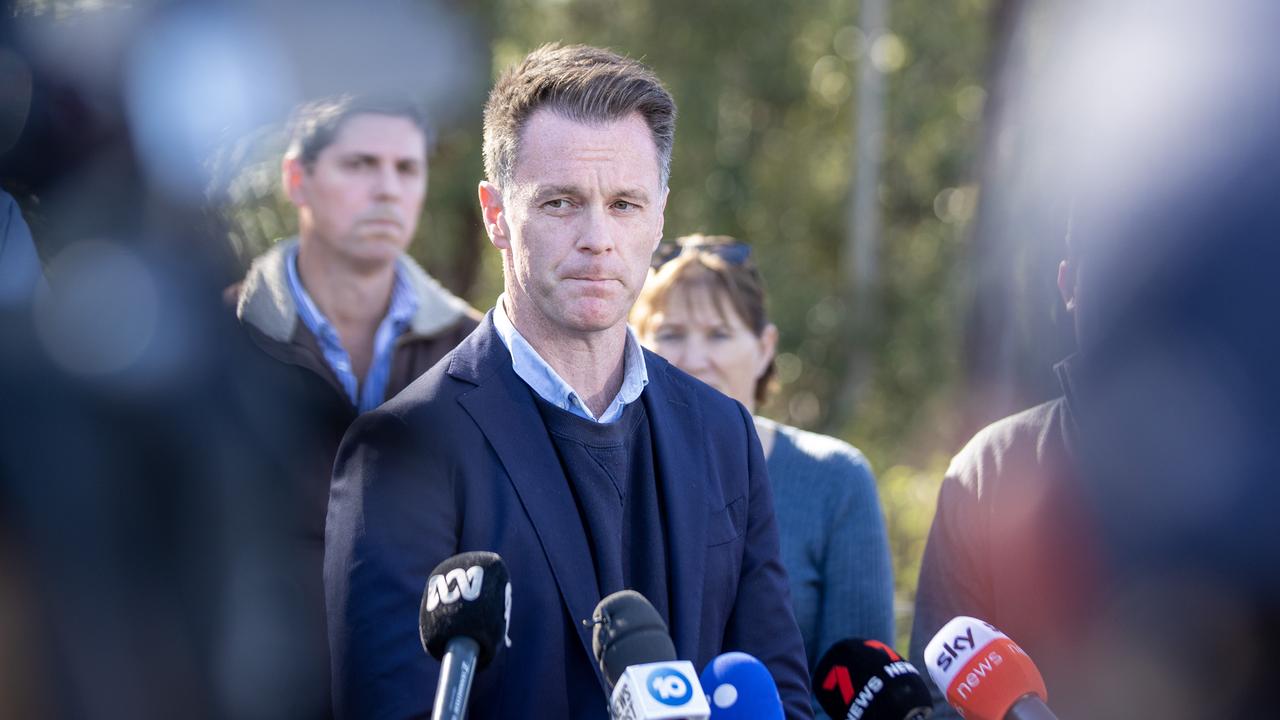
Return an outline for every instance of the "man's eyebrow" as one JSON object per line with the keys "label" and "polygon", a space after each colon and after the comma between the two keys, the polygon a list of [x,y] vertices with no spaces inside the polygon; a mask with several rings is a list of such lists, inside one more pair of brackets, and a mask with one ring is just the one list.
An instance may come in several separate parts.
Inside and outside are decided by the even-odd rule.
{"label": "man's eyebrow", "polygon": [[537,188],[534,194],[534,198],[542,198],[552,196],[566,195],[575,197],[581,194],[577,187],[570,185],[550,185]]}
{"label": "man's eyebrow", "polygon": [[616,190],[611,193],[611,197],[616,197],[635,200],[642,204],[649,204],[649,194],[642,188],[634,187],[632,188],[625,188]]}
{"label": "man's eyebrow", "polygon": [[[364,150],[358,150],[354,149],[339,153],[341,157],[348,159],[368,160],[381,161],[384,156],[378,153]],[[393,164],[399,164],[408,162],[418,164],[424,163],[424,159],[413,155],[403,155],[390,158]]]}

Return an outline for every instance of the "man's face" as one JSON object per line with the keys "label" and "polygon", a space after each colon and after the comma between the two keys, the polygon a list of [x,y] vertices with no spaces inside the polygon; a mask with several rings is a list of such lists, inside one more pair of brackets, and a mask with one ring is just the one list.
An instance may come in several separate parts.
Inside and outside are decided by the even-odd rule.
{"label": "man's face", "polygon": [[621,326],[644,283],[651,256],[661,237],[667,192],[661,181],[656,147],[648,127],[639,114],[603,124],[582,124],[545,109],[534,112],[523,130],[511,184],[500,194],[491,184],[481,183],[481,200],[492,242],[503,251],[507,293],[517,322],[528,325],[520,330],[561,337],[581,336]]}
{"label": "man's face", "polygon": [[299,221],[303,244],[316,245],[355,268],[368,269],[387,266],[407,248],[415,230],[426,190],[425,138],[417,126],[407,118],[373,114],[350,116],[340,127],[332,143],[320,151],[312,168],[304,168],[297,159],[286,159],[283,176],[290,199],[299,209]]}

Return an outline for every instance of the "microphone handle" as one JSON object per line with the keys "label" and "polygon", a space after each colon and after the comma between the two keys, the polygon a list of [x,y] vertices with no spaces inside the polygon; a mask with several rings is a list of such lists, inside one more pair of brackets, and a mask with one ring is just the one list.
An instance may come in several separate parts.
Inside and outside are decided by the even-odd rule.
{"label": "microphone handle", "polygon": [[476,640],[464,636],[458,636],[449,640],[441,666],[432,714],[432,720],[465,720],[469,696],[476,667],[479,647]]}
{"label": "microphone handle", "polygon": [[1005,715],[1005,720],[1058,720],[1056,716],[1036,694],[1027,694],[1017,700]]}

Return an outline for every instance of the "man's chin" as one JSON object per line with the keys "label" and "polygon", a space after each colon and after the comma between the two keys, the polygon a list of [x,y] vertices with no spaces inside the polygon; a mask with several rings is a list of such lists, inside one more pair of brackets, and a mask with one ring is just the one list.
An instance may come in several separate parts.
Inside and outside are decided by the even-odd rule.
{"label": "man's chin", "polygon": [[369,239],[362,238],[360,245],[351,252],[346,254],[353,267],[367,272],[381,270],[390,265],[395,263],[404,251],[400,245],[390,239],[385,240]]}
{"label": "man's chin", "polygon": [[625,323],[626,313],[619,313],[614,307],[604,308],[581,307],[571,308],[564,316],[566,328],[576,333],[589,334],[604,332],[615,328]]}

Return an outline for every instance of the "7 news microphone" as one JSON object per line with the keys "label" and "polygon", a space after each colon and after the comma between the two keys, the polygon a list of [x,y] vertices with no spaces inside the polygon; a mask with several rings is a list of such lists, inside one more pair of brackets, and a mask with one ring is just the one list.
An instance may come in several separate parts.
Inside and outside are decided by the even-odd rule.
{"label": "7 news microphone", "polygon": [[446,559],[433,570],[425,588],[420,613],[420,636],[425,650],[442,663],[432,713],[432,720],[464,720],[472,682],[476,672],[485,668],[501,647],[512,644],[508,635],[511,606],[511,588],[508,571],[500,556],[491,552],[467,552]]}
{"label": "7 news microphone", "polygon": [[710,710],[691,662],[676,660],[676,653],[665,622],[650,602],[634,590],[623,590],[603,598],[593,612],[593,651],[610,691],[610,717],[616,720],[709,720]]}
{"label": "7 news microphone", "polygon": [[967,720],[1057,720],[1046,704],[1047,691],[1040,673],[1028,655],[1009,638],[990,624],[970,617],[959,616],[944,625],[927,645],[924,657],[930,675],[937,687],[944,691],[948,702]]}
{"label": "7 news microphone", "polygon": [[814,676],[814,692],[822,708],[834,720],[922,720],[932,715],[932,700],[927,686],[916,668],[901,657],[889,646],[879,641],[850,638],[834,643],[817,663]]}

